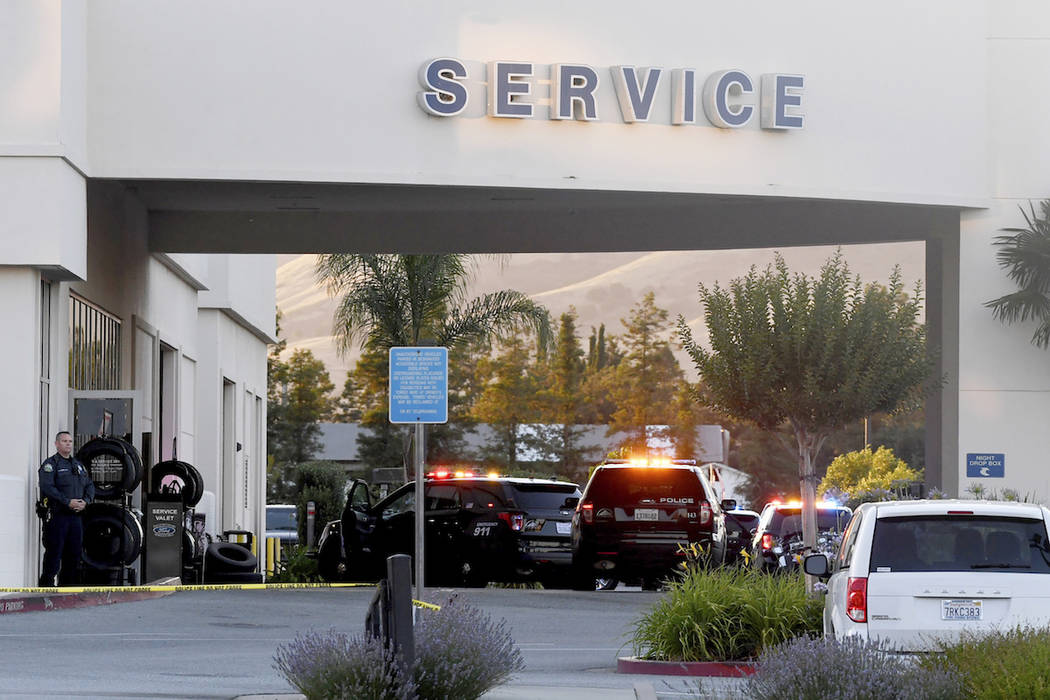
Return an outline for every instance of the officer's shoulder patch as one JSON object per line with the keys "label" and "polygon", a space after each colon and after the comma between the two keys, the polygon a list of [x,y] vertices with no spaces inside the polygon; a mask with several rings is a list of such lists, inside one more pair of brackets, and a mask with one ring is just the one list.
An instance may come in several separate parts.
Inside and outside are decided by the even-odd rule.
{"label": "officer's shoulder patch", "polygon": [[51,472],[53,471],[53,467],[50,463],[47,463],[43,464],[43,471],[47,472]]}

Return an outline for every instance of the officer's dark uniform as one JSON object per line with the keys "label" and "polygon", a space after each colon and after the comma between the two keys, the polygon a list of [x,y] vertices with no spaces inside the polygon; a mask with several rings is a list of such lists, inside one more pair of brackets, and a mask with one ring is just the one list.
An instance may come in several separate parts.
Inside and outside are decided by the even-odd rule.
{"label": "officer's dark uniform", "polygon": [[45,550],[42,575],[39,582],[39,586],[55,586],[55,575],[59,574],[58,585],[76,585],[80,578],[79,573],[83,541],[83,532],[80,514],[70,509],[69,502],[73,499],[81,499],[89,503],[94,500],[95,488],[88,472],[82,463],[72,456],[65,458],[56,453],[43,462],[38,472],[41,495],[47,498],[50,517],[44,528],[44,540]]}

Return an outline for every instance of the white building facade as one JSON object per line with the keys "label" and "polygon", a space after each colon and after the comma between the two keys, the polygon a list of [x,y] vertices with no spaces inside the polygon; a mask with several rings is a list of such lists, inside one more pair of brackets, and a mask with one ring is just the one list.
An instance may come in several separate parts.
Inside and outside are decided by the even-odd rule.
{"label": "white building facade", "polygon": [[977,482],[1050,500],[1050,357],[1030,344],[1031,327],[1002,327],[982,304],[1011,289],[991,246],[1000,228],[1023,223],[1017,207],[1050,196],[1050,94],[1041,88],[1050,72],[1050,5],[1033,0],[828,5],[810,0],[783,6],[537,2],[505,7],[481,2],[213,2],[143,3],[127,0],[11,0],[0,7],[0,295],[8,331],[0,371],[7,394],[0,423],[8,458],[0,462],[0,585],[36,578],[35,472],[53,434],[70,421],[71,309],[120,325],[117,370],[105,389],[137,392],[137,432],[150,434],[151,460],[176,452],[202,470],[213,505],[215,529],[260,529],[264,476],[265,344],[273,335],[273,252],[686,250],[925,240],[929,324],[946,385],[928,404],[927,478],[954,493]]}

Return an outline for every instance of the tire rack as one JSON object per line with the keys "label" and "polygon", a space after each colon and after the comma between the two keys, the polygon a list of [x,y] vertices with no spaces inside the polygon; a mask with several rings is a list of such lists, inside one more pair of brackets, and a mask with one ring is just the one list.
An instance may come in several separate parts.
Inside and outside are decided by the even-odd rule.
{"label": "tire rack", "polygon": [[[88,570],[99,572],[105,571],[111,573],[106,578],[105,583],[119,586],[130,585],[137,585],[136,571],[131,565],[141,557],[141,545],[139,554],[130,563],[124,559],[127,548],[127,529],[124,520],[129,517],[135,519],[141,527],[141,519],[136,513],[132,506],[132,494],[124,491],[119,498],[113,499],[96,499],[97,502],[118,505],[123,515],[120,527],[120,564],[102,568],[100,568],[84,564],[85,579]],[[118,572],[115,583],[113,580],[113,572]]]}
{"label": "tire rack", "polygon": [[[120,560],[119,564],[101,568],[88,565],[82,561],[82,576],[86,579],[89,571],[111,573],[106,578],[106,582],[121,586],[128,585],[137,585],[136,571],[131,565],[141,557],[144,534],[140,541],[139,553],[130,562],[125,559],[128,543],[126,522],[129,517],[137,522],[140,530],[142,529],[142,518],[137,514],[132,505],[133,494],[135,487],[130,490],[120,489],[118,497],[104,498],[96,498],[95,502],[116,505],[120,510],[122,515],[119,529],[120,533]],[[128,449],[132,450],[138,463],[141,464],[141,459],[132,443],[121,440]],[[140,471],[136,486],[144,476],[144,471]],[[115,584],[112,580],[114,572],[118,572]],[[90,475],[90,466],[87,467]]]}

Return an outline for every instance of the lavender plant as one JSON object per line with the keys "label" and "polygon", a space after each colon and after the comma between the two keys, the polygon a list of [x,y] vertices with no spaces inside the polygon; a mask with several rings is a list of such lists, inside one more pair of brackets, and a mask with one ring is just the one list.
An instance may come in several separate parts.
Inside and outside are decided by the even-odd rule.
{"label": "lavender plant", "polygon": [[419,700],[474,700],[492,688],[506,681],[513,673],[523,670],[525,666],[521,652],[514,642],[504,620],[497,623],[487,614],[475,607],[454,598],[436,611],[426,610],[417,621],[415,632],[416,665],[414,675]]}
{"label": "lavender plant", "polygon": [[310,700],[475,700],[492,688],[504,682],[514,673],[525,669],[522,654],[513,641],[505,621],[496,622],[481,610],[454,598],[436,611],[422,610],[415,627],[415,662],[412,678],[404,677],[394,653],[377,639],[366,637],[351,637],[331,631],[327,633],[306,633],[279,647],[274,658],[274,668]]}
{"label": "lavender plant", "polygon": [[756,700],[809,700],[816,697],[825,700],[954,700],[967,697],[961,676],[953,669],[948,667],[926,668],[887,654],[876,645],[857,639],[840,641],[801,637],[765,650],[760,658],[757,672],[748,679],[743,695]]}
{"label": "lavender plant", "polygon": [[292,685],[305,695],[308,700],[410,700],[417,696],[414,682],[405,676],[396,660],[394,652],[377,639],[365,636],[349,637],[333,630],[326,633],[307,633],[297,636],[293,641],[278,647],[274,657],[274,668]]}

